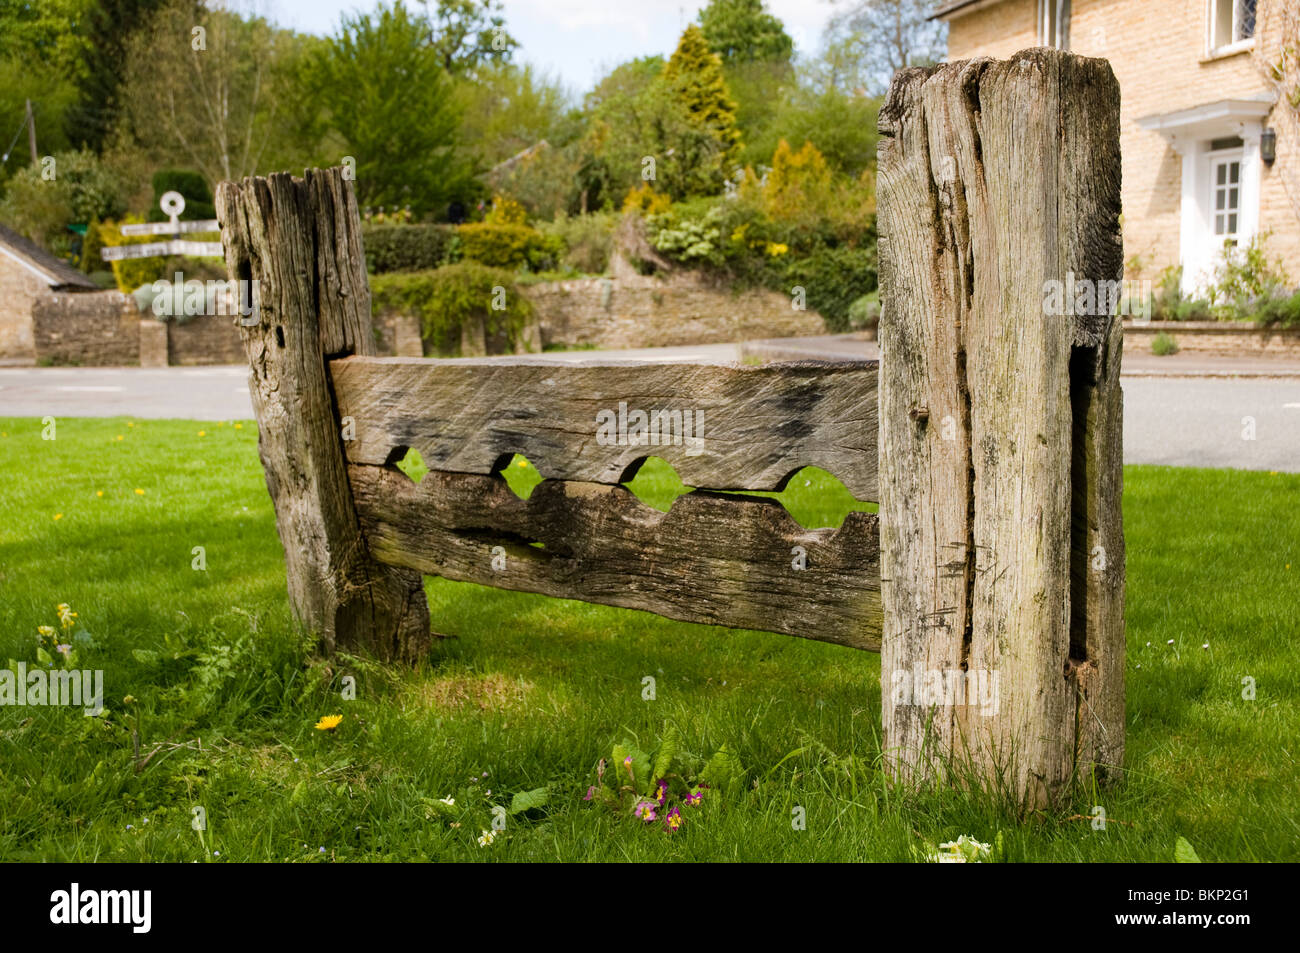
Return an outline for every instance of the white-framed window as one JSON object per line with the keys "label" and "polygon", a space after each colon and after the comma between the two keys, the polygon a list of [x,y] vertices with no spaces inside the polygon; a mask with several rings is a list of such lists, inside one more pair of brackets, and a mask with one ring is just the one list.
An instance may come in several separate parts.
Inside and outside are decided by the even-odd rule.
{"label": "white-framed window", "polygon": [[1217,140],[1211,144],[1211,150],[1208,154],[1210,169],[1209,183],[1210,191],[1210,222],[1216,245],[1221,246],[1225,243],[1236,244],[1242,225],[1242,180],[1243,150],[1239,140]]}
{"label": "white-framed window", "polygon": [[1208,48],[1211,53],[1249,46],[1253,41],[1256,25],[1257,0],[1209,0],[1208,33]]}
{"label": "white-framed window", "polygon": [[1069,50],[1070,0],[1039,0],[1039,37],[1040,45],[1063,50]]}

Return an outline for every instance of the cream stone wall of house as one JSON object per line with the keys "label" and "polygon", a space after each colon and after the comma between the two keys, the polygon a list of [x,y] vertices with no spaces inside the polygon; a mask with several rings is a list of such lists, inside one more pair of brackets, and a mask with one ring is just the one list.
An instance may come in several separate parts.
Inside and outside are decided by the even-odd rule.
{"label": "cream stone wall of house", "polygon": [[35,357],[33,327],[31,315],[32,303],[39,297],[50,295],[47,284],[32,271],[30,267],[15,256],[0,248],[0,359],[30,361]]}
{"label": "cream stone wall of house", "polygon": [[[1260,100],[1271,92],[1261,74],[1256,46],[1264,53],[1276,48],[1278,19],[1266,7],[1296,0],[1258,0],[1258,18],[1265,32],[1224,56],[1208,53],[1210,0],[1072,0],[1068,45],[1072,52],[1109,59],[1121,87],[1121,135],[1125,256],[1141,266],[1137,275],[1131,266],[1126,277],[1156,279],[1165,267],[1189,260],[1183,284],[1190,290],[1198,279],[1192,268],[1203,271],[1216,246],[1212,233],[1197,238],[1187,202],[1201,196],[1208,210],[1211,168],[1206,137],[1241,136],[1243,190],[1257,194],[1258,220],[1252,220],[1253,208],[1242,208],[1242,227],[1266,234],[1270,257],[1283,259],[1293,284],[1300,281],[1300,129],[1275,107],[1270,113],[1248,104],[1237,108],[1264,113],[1242,124],[1235,115],[1209,120],[1195,118],[1195,109],[1226,100]],[[958,11],[949,18],[948,56],[952,60],[983,56],[1003,58],[1025,47],[1041,45],[1038,27],[1039,0],[995,0]],[[1269,166],[1259,158],[1259,133],[1270,126],[1277,131],[1276,161]],[[1185,119],[1167,119],[1163,131],[1143,127],[1138,121],[1192,110]]]}

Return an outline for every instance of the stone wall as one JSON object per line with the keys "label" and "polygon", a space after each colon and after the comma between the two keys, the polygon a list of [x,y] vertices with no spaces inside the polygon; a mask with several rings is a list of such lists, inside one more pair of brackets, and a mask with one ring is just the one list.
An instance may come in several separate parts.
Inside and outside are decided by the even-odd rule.
{"label": "stone wall", "polygon": [[35,357],[37,364],[93,366],[135,365],[139,363],[139,312],[131,299],[115,291],[77,293],[69,292],[44,294],[32,300],[31,311]]}
{"label": "stone wall", "polygon": [[[243,364],[246,360],[237,323],[238,315],[203,315],[193,316],[183,323],[168,321],[168,364],[175,365]],[[154,320],[146,317],[144,321]]]}
{"label": "stone wall", "polygon": [[580,279],[523,286],[522,290],[535,308],[542,347],[575,347],[583,345],[606,349],[723,343],[751,339],[826,334],[824,322],[817,312],[793,310],[790,296],[761,288],[736,293],[710,286],[697,277],[686,273],[666,280],[650,276]]}
{"label": "stone wall", "polygon": [[372,321],[376,342],[377,355],[382,356],[423,357],[423,347],[419,320],[413,316],[384,311],[372,314]]}
{"label": "stone wall", "polygon": [[1124,345],[1127,352],[1149,352],[1156,334],[1164,333],[1173,338],[1181,351],[1212,355],[1300,358],[1300,328],[1282,329],[1262,329],[1251,322],[1207,322],[1173,321],[1124,322]]}

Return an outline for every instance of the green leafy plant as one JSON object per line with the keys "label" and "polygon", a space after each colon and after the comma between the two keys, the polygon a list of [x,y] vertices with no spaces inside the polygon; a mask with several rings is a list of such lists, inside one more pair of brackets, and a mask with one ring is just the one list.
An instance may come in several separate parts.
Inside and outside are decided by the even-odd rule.
{"label": "green leafy plant", "polygon": [[725,744],[700,768],[701,759],[687,751],[677,730],[671,725],[666,727],[657,745],[649,751],[642,750],[635,741],[627,740],[613,746],[610,759],[601,759],[596,770],[596,783],[589,786],[584,799],[646,824],[661,822],[665,831],[670,833],[681,829],[703,803],[720,795],[733,796],[743,787],[746,771],[739,759]]}
{"label": "green leafy plant", "polygon": [[1280,294],[1271,296],[1260,302],[1254,316],[1257,323],[1264,327],[1300,328],[1300,290],[1290,295]]}
{"label": "green leafy plant", "polygon": [[[93,647],[93,639],[78,620],[79,614],[71,610],[69,604],[61,603],[56,608],[59,620],[59,629],[46,625],[38,625],[36,654],[38,662],[48,668],[76,669],[78,660],[77,647]],[[16,664],[10,659],[10,668],[16,670]]]}
{"label": "green leafy plant", "polygon": [[539,815],[549,803],[549,789],[544,787],[514,793],[507,804],[501,803],[488,787],[476,780],[443,798],[420,797],[426,819],[442,824],[453,830],[462,829],[471,836],[478,830],[477,843],[480,848],[488,848],[503,834],[509,830],[508,818]]}
{"label": "green leafy plant", "polygon": [[1158,356],[1167,356],[1176,353],[1179,349],[1175,339],[1171,336],[1164,332],[1159,332],[1152,341],[1151,348],[1152,353]]}
{"label": "green leafy plant", "polygon": [[698,263],[721,265],[724,260],[722,242],[722,210],[717,207],[710,207],[701,215],[696,216],[685,210],[650,216],[647,220],[653,246],[673,259],[687,264]]}
{"label": "green leafy plant", "polygon": [[1179,835],[1176,842],[1173,854],[1173,860],[1177,863],[1201,863],[1201,860],[1190,842]]}

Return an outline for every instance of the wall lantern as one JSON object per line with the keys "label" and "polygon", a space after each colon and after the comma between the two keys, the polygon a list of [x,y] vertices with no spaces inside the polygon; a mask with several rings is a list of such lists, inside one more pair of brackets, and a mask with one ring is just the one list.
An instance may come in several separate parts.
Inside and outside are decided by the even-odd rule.
{"label": "wall lantern", "polygon": [[1271,127],[1264,130],[1261,135],[1260,144],[1260,151],[1261,157],[1264,163],[1271,166],[1276,158],[1276,151],[1277,137],[1276,130]]}

